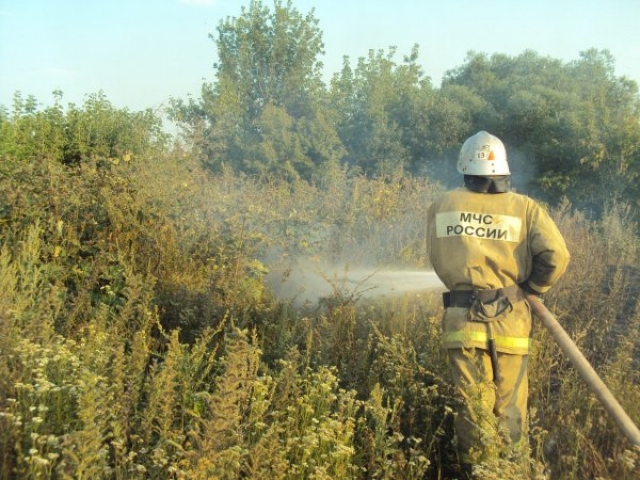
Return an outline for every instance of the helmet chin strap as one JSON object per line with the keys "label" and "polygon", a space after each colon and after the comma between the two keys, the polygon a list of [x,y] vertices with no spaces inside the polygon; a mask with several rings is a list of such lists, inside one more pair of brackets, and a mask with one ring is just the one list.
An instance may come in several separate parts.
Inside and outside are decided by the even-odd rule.
{"label": "helmet chin strap", "polygon": [[510,175],[496,176],[484,176],[464,175],[464,185],[470,190],[480,193],[504,193],[510,190]]}

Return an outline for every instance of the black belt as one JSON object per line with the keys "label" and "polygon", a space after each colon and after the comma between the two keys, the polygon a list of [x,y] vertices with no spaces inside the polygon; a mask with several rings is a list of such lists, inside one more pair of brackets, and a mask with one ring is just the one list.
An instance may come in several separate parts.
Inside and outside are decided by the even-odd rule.
{"label": "black belt", "polygon": [[470,308],[473,302],[477,300],[483,303],[490,303],[501,297],[505,297],[510,300],[512,304],[524,299],[524,292],[517,284],[512,286],[496,289],[455,290],[443,293],[443,303],[445,308],[452,307]]}

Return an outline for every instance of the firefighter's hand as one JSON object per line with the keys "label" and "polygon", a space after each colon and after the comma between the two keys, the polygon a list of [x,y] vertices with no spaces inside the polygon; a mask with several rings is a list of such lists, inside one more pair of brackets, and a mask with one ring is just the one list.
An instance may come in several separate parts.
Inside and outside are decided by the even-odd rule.
{"label": "firefighter's hand", "polygon": [[520,283],[519,286],[526,294],[536,297],[541,303],[544,303],[544,296],[542,293],[538,292],[531,287],[528,283],[527,281]]}

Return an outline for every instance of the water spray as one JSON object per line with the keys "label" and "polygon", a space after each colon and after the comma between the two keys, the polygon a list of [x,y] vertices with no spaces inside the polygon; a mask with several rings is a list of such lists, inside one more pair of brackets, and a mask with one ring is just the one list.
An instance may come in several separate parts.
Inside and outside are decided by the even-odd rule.
{"label": "water spray", "polygon": [[299,303],[316,303],[319,299],[331,296],[337,289],[353,292],[357,298],[370,298],[394,295],[438,289],[444,289],[444,286],[433,271],[398,269],[383,269],[336,267],[321,268],[316,266],[302,264],[282,271],[273,271],[265,278],[270,288],[277,298],[284,300],[290,300]]}

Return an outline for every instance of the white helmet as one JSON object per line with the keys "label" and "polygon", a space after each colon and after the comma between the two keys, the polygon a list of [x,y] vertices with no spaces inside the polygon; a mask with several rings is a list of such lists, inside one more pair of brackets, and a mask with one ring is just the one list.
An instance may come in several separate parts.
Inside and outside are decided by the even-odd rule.
{"label": "white helmet", "polygon": [[501,140],[485,131],[480,131],[466,140],[462,146],[457,164],[457,171],[465,175],[486,176],[510,175],[510,171],[507,159],[506,150]]}

